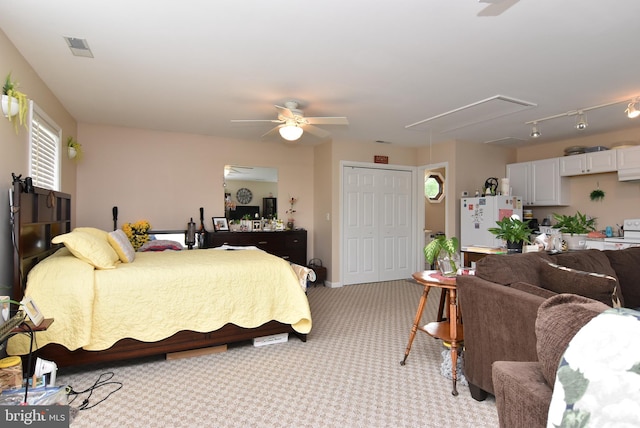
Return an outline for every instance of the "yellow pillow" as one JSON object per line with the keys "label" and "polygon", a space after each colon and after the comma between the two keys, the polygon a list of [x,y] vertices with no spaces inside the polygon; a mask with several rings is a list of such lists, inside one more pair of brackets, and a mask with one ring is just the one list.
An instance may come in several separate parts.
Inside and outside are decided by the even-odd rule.
{"label": "yellow pillow", "polygon": [[108,239],[108,232],[105,231],[97,228],[91,227],[77,227],[72,230],[87,233],[99,238],[106,240]]}
{"label": "yellow pillow", "polygon": [[114,269],[119,259],[118,255],[108,242],[90,233],[83,231],[74,230],[72,232],[57,236],[52,239],[52,243],[57,244],[63,243],[71,252],[75,256],[99,269]]}
{"label": "yellow pillow", "polygon": [[134,261],[135,257],[135,251],[131,243],[124,232],[119,229],[108,233],[108,242],[118,255],[120,260],[124,263],[130,263]]}

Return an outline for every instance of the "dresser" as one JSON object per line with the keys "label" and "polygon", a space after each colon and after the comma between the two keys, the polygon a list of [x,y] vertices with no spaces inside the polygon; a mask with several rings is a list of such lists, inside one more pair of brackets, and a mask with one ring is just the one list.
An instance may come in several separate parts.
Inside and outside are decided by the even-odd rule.
{"label": "dresser", "polygon": [[303,266],[307,264],[307,230],[293,230],[291,231],[281,231],[265,232],[261,231],[253,232],[207,232],[206,237],[205,248],[211,248],[223,245],[242,246],[255,246],[269,253],[283,258],[289,261]]}

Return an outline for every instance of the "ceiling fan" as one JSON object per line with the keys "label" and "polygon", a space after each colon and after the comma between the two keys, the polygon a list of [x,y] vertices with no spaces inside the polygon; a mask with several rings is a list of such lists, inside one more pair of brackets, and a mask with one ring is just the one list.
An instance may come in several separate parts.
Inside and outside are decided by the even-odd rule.
{"label": "ceiling fan", "polygon": [[266,133],[261,136],[262,138],[271,136],[278,133],[286,140],[291,142],[296,141],[301,137],[304,132],[308,133],[322,139],[329,137],[331,133],[313,125],[349,125],[348,121],[346,117],[304,117],[303,112],[299,108],[298,102],[294,101],[286,101],[284,107],[275,105],[278,112],[277,119],[268,120],[254,119],[249,119],[231,120],[232,123],[267,122],[279,124]]}
{"label": "ceiling fan", "polygon": [[481,3],[488,3],[489,5],[483,9],[478,13],[478,16],[498,16],[511,7],[516,4],[520,0],[477,0]]}

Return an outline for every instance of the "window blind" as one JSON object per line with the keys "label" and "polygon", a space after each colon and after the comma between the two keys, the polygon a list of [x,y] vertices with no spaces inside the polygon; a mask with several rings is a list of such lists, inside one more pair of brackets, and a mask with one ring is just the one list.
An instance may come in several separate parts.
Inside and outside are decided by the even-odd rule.
{"label": "window blind", "polygon": [[60,151],[61,129],[43,112],[33,103],[31,103],[30,142],[30,175],[35,186],[58,191],[60,190]]}

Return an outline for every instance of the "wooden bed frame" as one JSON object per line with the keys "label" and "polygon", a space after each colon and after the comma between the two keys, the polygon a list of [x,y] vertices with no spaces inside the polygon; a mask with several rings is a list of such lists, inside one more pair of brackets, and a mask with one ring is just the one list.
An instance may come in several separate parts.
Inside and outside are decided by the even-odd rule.
{"label": "wooden bed frame", "polygon": [[[14,182],[12,213],[13,218],[14,266],[13,298],[20,301],[23,297],[28,273],[37,263],[57,251],[62,246],[51,244],[51,238],[71,231],[71,195],[35,187],[32,193],[25,193],[23,182]],[[36,356],[56,362],[59,367],[121,360],[215,346],[244,341],[263,336],[284,333],[292,333],[306,342],[306,335],[296,332],[291,325],[274,321],[270,321],[257,328],[250,329],[228,324],[215,331],[202,333],[191,331],[181,331],[166,339],[155,342],[143,342],[131,339],[120,340],[109,349],[101,351],[69,350],[61,345],[49,344],[36,351]]]}

